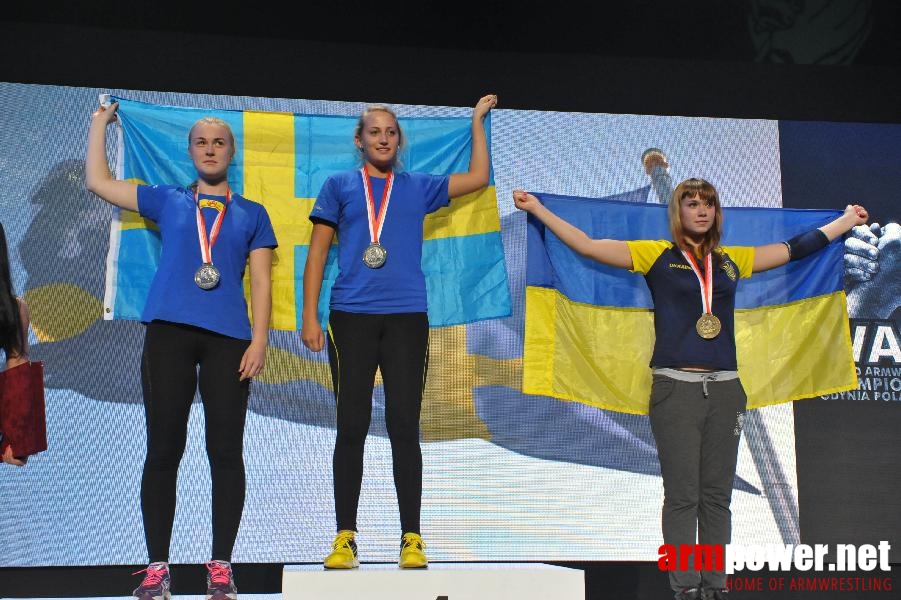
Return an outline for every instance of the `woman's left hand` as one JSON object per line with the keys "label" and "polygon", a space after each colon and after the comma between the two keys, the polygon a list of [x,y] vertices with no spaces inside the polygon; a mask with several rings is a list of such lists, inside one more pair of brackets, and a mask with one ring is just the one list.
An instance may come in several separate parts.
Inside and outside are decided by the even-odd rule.
{"label": "woman's left hand", "polygon": [[9,464],[16,466],[25,466],[28,457],[20,457],[18,458],[14,456],[13,450],[12,446],[7,446],[6,450],[2,453],[2,461]]}
{"label": "woman's left hand", "polygon": [[473,119],[482,119],[487,115],[489,111],[497,105],[497,96],[493,94],[488,94],[490,95],[483,96],[477,103],[473,111]]}
{"label": "woman's left hand", "polygon": [[239,373],[241,381],[257,376],[263,369],[265,364],[266,348],[265,344],[256,344],[252,342],[242,357],[239,367]]}
{"label": "woman's left hand", "polygon": [[854,217],[854,226],[865,224],[868,220],[868,212],[862,205],[852,205],[848,204],[845,209],[844,214]]}

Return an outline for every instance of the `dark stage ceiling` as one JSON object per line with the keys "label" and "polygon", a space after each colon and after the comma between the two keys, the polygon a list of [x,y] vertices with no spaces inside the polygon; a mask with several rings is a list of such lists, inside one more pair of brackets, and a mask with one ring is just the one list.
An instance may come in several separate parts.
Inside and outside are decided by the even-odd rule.
{"label": "dark stage ceiling", "polygon": [[7,3],[0,19],[19,22],[76,25],[90,27],[181,32],[188,36],[203,34],[329,42],[484,51],[591,54],[623,58],[652,58],[830,65],[898,66],[901,62],[901,3],[891,0],[630,0],[615,2],[546,2],[542,1],[460,2],[397,1],[247,2],[237,4],[166,0],[165,1],[69,2],[56,7],[40,2]]}

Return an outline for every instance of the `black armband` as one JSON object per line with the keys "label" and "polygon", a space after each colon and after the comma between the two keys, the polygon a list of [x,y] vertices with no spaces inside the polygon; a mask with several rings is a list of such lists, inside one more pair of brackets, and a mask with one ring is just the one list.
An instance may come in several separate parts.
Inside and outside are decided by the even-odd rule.
{"label": "black armband", "polygon": [[801,234],[783,242],[787,246],[789,253],[789,260],[794,261],[802,259],[819,250],[827,246],[829,241],[825,233],[819,229],[815,229]]}

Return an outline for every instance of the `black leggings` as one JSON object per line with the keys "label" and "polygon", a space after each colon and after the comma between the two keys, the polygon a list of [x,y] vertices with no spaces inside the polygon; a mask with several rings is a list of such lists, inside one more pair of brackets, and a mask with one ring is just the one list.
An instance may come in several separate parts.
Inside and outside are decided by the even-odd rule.
{"label": "black leggings", "polygon": [[198,383],[204,410],[206,450],[211,469],[212,495],[212,559],[230,561],[243,510],[245,493],[245,475],[243,459],[243,436],[249,390],[249,380],[239,381],[238,367],[250,341],[228,337],[200,328],[166,322],[154,321],[147,325],[142,360],[142,378],[147,434],[147,450],[141,485],[141,507],[150,562],[167,561],[176,505],[176,488],[178,468],[185,448],[189,413]]}
{"label": "black leggings", "polygon": [[374,380],[377,367],[381,370],[385,392],[385,419],[392,451],[394,481],[397,494],[402,532],[420,533],[420,516],[422,485],[422,458],[419,439],[420,412],[428,357],[429,325],[426,313],[369,314],[351,313],[333,310],[330,314],[328,337],[329,358],[337,407],[337,433],[333,461],[335,505],[338,530],[355,530],[363,469],[364,442],[370,426]]}

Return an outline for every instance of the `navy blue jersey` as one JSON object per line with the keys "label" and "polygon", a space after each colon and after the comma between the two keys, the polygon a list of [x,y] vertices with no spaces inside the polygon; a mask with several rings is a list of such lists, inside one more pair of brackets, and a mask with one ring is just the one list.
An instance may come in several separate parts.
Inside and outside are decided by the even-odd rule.
{"label": "navy blue jersey", "polygon": [[[694,367],[712,370],[737,370],[734,324],[735,295],[738,279],[752,275],[754,247],[720,247],[714,250],[713,263],[713,293],[712,312],[721,322],[722,330],[714,339],[703,339],[696,331],[696,322],[703,312],[700,282],[678,247],[667,241],[636,240],[627,242],[632,257],[633,271],[644,275],[652,296],[654,307],[655,344],[650,366],[654,368],[679,368]],[[702,269],[704,261],[698,261]]]}

